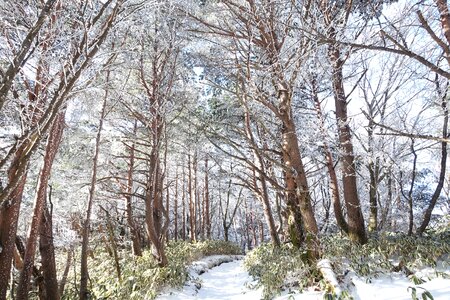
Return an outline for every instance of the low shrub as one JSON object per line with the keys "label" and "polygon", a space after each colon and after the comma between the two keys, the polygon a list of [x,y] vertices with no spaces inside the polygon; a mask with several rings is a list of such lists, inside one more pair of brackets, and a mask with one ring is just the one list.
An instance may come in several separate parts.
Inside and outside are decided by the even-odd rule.
{"label": "low shrub", "polygon": [[341,271],[352,270],[358,275],[368,277],[375,277],[381,273],[386,273],[402,271],[407,275],[411,274],[426,267],[435,267],[437,262],[450,253],[450,232],[433,233],[422,237],[399,234],[388,233],[376,238],[370,239],[368,243],[364,245],[358,245],[353,243],[344,237],[324,237],[322,240],[322,246],[324,250],[324,256],[332,261],[338,272]]}
{"label": "low shrub", "polygon": [[285,244],[278,248],[270,244],[262,244],[247,254],[244,264],[250,275],[258,281],[256,287],[263,287],[263,295],[264,299],[270,299],[279,294],[282,289],[291,288],[301,289],[314,283],[310,282],[317,278],[315,270],[304,263],[304,258],[306,254],[306,250],[292,248],[291,245]]}
{"label": "low shrub", "polygon": [[[414,236],[407,236],[403,234],[385,234],[369,240],[366,245],[359,245],[352,242],[347,237],[337,236],[326,236],[321,238],[323,258],[328,258],[331,262],[338,279],[342,279],[348,272],[352,271],[368,280],[382,273],[403,272],[414,282],[417,278],[412,274],[426,267],[435,267],[438,261],[448,263],[448,257],[450,253],[450,234],[449,230],[431,232],[422,237]],[[245,260],[245,265],[250,275],[254,277],[258,286],[262,286],[264,299],[270,299],[284,289],[294,287],[300,291],[309,286],[315,286],[324,290],[327,286],[315,266],[304,264],[305,249],[295,249],[289,244],[282,245],[279,249],[269,244],[263,244],[249,253]],[[445,276],[445,273],[436,271],[436,275]]]}

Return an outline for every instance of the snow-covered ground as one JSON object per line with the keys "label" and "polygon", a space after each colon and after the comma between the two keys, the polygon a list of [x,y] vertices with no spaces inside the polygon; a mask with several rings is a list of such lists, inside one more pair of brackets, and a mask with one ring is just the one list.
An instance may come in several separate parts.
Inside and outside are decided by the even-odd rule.
{"label": "snow-covered ground", "polygon": [[359,278],[353,278],[352,282],[356,285],[352,294],[355,300],[411,300],[412,298],[411,293],[412,291],[410,287],[414,287],[416,290],[418,299],[422,299],[421,294],[426,291],[430,292],[434,299],[435,300],[450,300],[450,279],[436,278],[416,286],[407,278],[403,275],[397,274],[393,274],[389,276],[383,276],[376,279],[372,279],[370,284]]}
{"label": "snow-covered ground", "polygon": [[[253,280],[244,269],[242,257],[218,256],[211,257],[207,257],[200,261],[194,262],[189,271],[191,279],[188,285],[181,290],[172,289],[165,292],[157,298],[161,300],[168,299],[172,300],[199,299],[240,299],[244,300],[251,299],[261,299],[262,289],[252,290],[247,288],[247,284],[251,283]],[[221,265],[208,270],[208,266],[217,265]]]}
{"label": "snow-covered ground", "polygon": [[[210,256],[192,264],[189,270],[191,280],[181,289],[170,289],[161,294],[157,299],[164,300],[215,299],[244,300],[261,299],[262,293],[262,288],[256,289],[251,289],[247,286],[254,284],[253,280],[245,270],[243,266],[243,261],[240,256]],[[450,300],[450,279],[436,278],[430,280],[420,285],[415,285],[407,278],[403,275],[399,274],[394,274],[390,275],[385,275],[375,279],[367,280],[353,276],[349,280],[350,292],[355,300],[412,300],[410,287],[416,287],[417,295],[420,300],[422,292],[429,291],[435,300]],[[319,300],[323,299],[323,293],[315,291],[309,291],[299,294],[285,294],[274,299],[281,300],[293,299],[304,300]]]}

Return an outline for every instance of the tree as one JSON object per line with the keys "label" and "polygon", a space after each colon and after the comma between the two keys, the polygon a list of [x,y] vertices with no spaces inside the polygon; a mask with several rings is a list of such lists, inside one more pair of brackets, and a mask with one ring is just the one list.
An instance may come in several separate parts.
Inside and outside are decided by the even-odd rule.
{"label": "tree", "polygon": [[[86,213],[85,219],[82,226],[82,244],[80,264],[80,283],[79,296],[81,300],[90,299],[90,293],[88,289],[88,279],[89,277],[87,259],[88,261],[89,234],[91,230],[90,226],[93,203],[95,198],[95,192],[97,181],[98,158],[100,150],[101,135],[103,127],[103,123],[106,116],[107,102],[109,99],[109,91],[106,90],[101,110],[95,143],[95,147],[92,162],[92,174],[90,184]],[[106,76],[107,77],[106,82],[109,82],[109,70]]]}
{"label": "tree", "polygon": [[[299,65],[296,65],[297,70],[292,71],[289,67],[293,61],[299,63],[308,46],[300,37],[297,41],[304,43],[301,51],[291,53],[292,57],[287,59],[285,51],[289,51],[287,47],[293,15],[284,6],[277,3],[256,3],[250,0],[241,5],[233,1],[226,1],[222,2],[230,18],[221,24],[210,23],[199,17],[191,15],[198,23],[200,27],[194,30],[199,33],[215,36],[223,41],[226,48],[236,50],[229,53],[233,58],[238,75],[234,77],[239,84],[241,90],[248,95],[248,99],[255,101],[273,113],[279,123],[281,130],[280,142],[285,176],[287,198],[292,198],[296,210],[300,211],[302,218],[302,225],[296,225],[306,229],[310,258],[315,258],[319,257],[318,229],[311,201],[311,197],[293,115],[292,103],[294,83],[297,78]],[[262,90],[263,82],[270,86],[269,90]],[[269,79],[265,76],[270,73]],[[258,8],[259,4],[263,8]]]}
{"label": "tree", "polygon": [[19,72],[22,66],[24,66],[30,57],[29,52],[32,45],[39,33],[42,27],[51,13],[55,5],[59,1],[55,0],[47,0],[44,4],[34,25],[30,27],[19,48],[11,62],[8,67],[6,71],[1,73],[2,79],[0,83],[0,109],[1,111],[7,99],[8,94],[11,88],[15,78]]}

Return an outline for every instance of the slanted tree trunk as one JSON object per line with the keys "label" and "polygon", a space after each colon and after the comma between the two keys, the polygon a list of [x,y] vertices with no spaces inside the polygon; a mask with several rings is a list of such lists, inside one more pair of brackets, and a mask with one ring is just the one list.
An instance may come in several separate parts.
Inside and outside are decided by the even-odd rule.
{"label": "slanted tree trunk", "polygon": [[[238,209],[242,201],[243,186],[242,188],[241,188],[237,197],[235,205],[231,213],[229,212],[230,206],[230,202],[232,194],[231,188],[232,184],[231,178],[228,182],[227,190],[227,194],[225,203],[225,207],[223,207],[222,199],[220,197],[219,202],[219,203],[222,213],[222,225],[224,233],[224,239],[225,241],[229,241],[229,231],[233,223]],[[231,167],[231,173],[233,168],[234,167]]]}
{"label": "slanted tree trunk", "polygon": [[[99,152],[100,148],[101,134],[104,120],[106,115],[106,106],[109,93],[106,89],[101,112],[98,129],[95,142],[95,147],[93,160],[92,173],[89,192],[88,199],[88,203],[87,207],[85,220],[83,224],[82,233],[82,245],[80,263],[80,287],[79,294],[80,300],[86,300],[91,298],[90,293],[87,286],[89,277],[88,270],[88,263],[87,265],[89,242],[90,222],[93,204],[95,196],[95,190],[97,181],[98,159]],[[109,72],[107,75],[107,83],[109,76]]]}
{"label": "slanted tree trunk", "polygon": [[54,160],[60,145],[64,128],[65,111],[59,113],[53,124],[48,137],[44,159],[44,164],[39,175],[38,186],[35,198],[34,206],[34,210],[28,234],[28,238],[26,244],[24,259],[24,266],[20,274],[16,297],[18,300],[23,299],[28,299],[28,294],[30,287],[30,280],[34,263],[36,247],[39,233],[39,227],[42,223],[41,220],[45,213],[43,213],[47,197],[47,188]]}
{"label": "slanted tree trunk", "polygon": [[[288,197],[295,197],[295,202],[300,211],[304,228],[306,234],[305,238],[307,242],[309,259],[313,260],[320,257],[318,234],[318,229],[311,201],[310,192],[300,150],[294,121],[291,106],[291,95],[286,83],[280,81],[277,92],[278,94],[281,120],[283,121],[282,134],[282,145],[283,161],[285,168],[285,175],[287,187]],[[296,226],[300,226],[298,223]]]}
{"label": "slanted tree trunk", "polygon": [[111,217],[109,211],[101,206],[99,206],[101,210],[102,209],[106,216],[107,230],[108,237],[111,251],[114,259],[116,269],[117,277],[120,283],[122,280],[121,269],[117,247],[116,239],[114,231],[114,226],[111,220]]}
{"label": "slanted tree trunk", "polygon": [[[420,235],[423,234],[429,224],[431,217],[432,212],[438,200],[442,190],[445,181],[447,154],[447,142],[441,142],[441,153],[440,172],[439,176],[438,183],[430,201],[429,205],[426,210],[424,214],[422,223],[416,232]],[[443,139],[448,138],[448,127],[449,115],[447,103],[448,90],[448,86],[447,84],[445,92],[442,93],[441,102],[441,108],[442,108],[444,117],[442,131],[442,135]],[[448,7],[444,11],[443,2],[445,1],[437,1],[438,5],[442,6],[442,10],[441,14],[446,11],[447,15],[447,19],[445,23],[447,32],[445,32],[450,44],[450,17]],[[436,80],[437,90],[440,91],[438,80]]]}
{"label": "slanted tree trunk", "polygon": [[29,58],[27,55],[34,42],[46,20],[51,13],[55,4],[58,0],[47,0],[42,8],[41,12],[40,12],[36,22],[29,30],[20,47],[12,61],[8,67],[5,71],[0,82],[0,110],[2,109],[7,97],[9,91],[13,83],[15,77]]}
{"label": "slanted tree trunk", "polygon": [[59,292],[60,296],[63,296],[65,287],[72,262],[73,258],[73,247],[71,246],[67,251],[67,255],[65,267],[63,274],[59,283]]}
{"label": "slanted tree trunk", "polygon": [[[404,194],[404,191],[402,187],[401,188],[403,196],[407,199],[408,203],[408,214],[409,218],[408,229],[408,235],[411,236],[413,232],[414,223],[413,204],[413,196],[412,196],[414,188],[416,176],[417,157],[418,157],[414,147],[414,139],[411,140],[411,145],[410,149],[413,156],[413,161],[412,176],[409,190],[407,195]],[[402,173],[400,173],[401,178],[402,177]]]}
{"label": "slanted tree trunk", "polygon": [[444,0],[434,0],[438,8],[438,10],[440,14],[440,18],[442,30],[447,41],[447,44],[450,45],[450,14],[448,5],[448,1]]}
{"label": "slanted tree trunk", "polygon": [[257,170],[254,167],[252,171],[254,180],[253,181],[253,190],[257,197],[259,199],[263,206],[264,215],[268,226],[272,242],[276,247],[280,247],[280,241],[274,219],[269,198],[267,183],[265,177],[261,174],[266,174],[266,169],[264,163],[264,161],[260,154],[251,127],[250,115],[247,109],[244,115],[245,119],[245,128],[247,136],[251,144],[254,159]]}
{"label": "slanted tree trunk", "polygon": [[[8,170],[8,181],[10,186],[0,191],[2,197],[9,194],[9,198],[0,205],[0,247],[3,249],[0,252],[0,300],[6,297],[7,286],[10,278],[11,264],[13,256],[18,221],[23,191],[26,181],[28,169],[28,163],[33,152],[37,145],[35,139],[26,139],[18,148],[15,152],[11,163]],[[32,127],[36,126],[42,116],[41,111],[45,99],[41,95],[44,81],[45,82],[43,62],[41,60],[36,71],[37,84],[33,88],[29,87],[28,94],[28,105],[33,108],[31,114],[25,114],[21,117],[23,122]],[[32,262],[30,269],[34,267]],[[38,222],[35,227],[39,226]],[[8,189],[12,191],[8,193]]]}
{"label": "slanted tree trunk", "polygon": [[153,148],[150,157],[150,165],[148,182],[146,188],[146,197],[145,201],[146,213],[145,212],[146,220],[146,228],[148,237],[152,244],[153,255],[158,262],[158,265],[162,267],[167,265],[168,262],[165,253],[163,245],[162,228],[162,218],[163,210],[162,200],[161,178],[159,162],[158,149]]}
{"label": "slanted tree trunk", "polygon": [[330,179],[330,188],[333,201],[333,209],[337,224],[341,230],[348,234],[348,225],[343,215],[339,191],[339,186],[337,177],[334,165],[333,157],[325,137],[325,128],[323,115],[320,102],[318,96],[317,88],[315,78],[312,82],[313,88],[313,96],[315,104],[317,115],[319,120],[320,128],[323,138],[323,149],[325,154],[326,160],[326,165]]}

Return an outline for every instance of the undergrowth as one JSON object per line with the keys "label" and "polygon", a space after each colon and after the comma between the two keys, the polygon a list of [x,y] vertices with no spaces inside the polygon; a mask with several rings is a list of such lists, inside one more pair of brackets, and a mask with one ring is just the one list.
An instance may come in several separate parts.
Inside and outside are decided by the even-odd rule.
{"label": "undergrowth", "polygon": [[[321,239],[323,258],[328,258],[331,262],[338,279],[343,279],[347,273],[351,271],[364,278],[368,281],[381,274],[386,274],[394,272],[403,272],[415,284],[423,279],[415,277],[414,273],[426,267],[435,268],[438,261],[448,263],[448,257],[450,253],[450,231],[446,230],[441,232],[435,232],[422,237],[399,234],[386,234],[370,239],[366,245],[358,245],[341,236],[326,236]],[[265,299],[269,299],[280,293],[281,290],[295,288],[300,291],[307,287],[313,287],[317,289],[326,290],[326,285],[315,265],[306,265],[303,260],[305,249],[295,249],[289,244],[282,245],[279,249],[269,244],[264,244],[249,253],[246,258],[245,265],[250,275],[254,277],[258,286],[263,286],[263,295]],[[440,273],[436,269],[435,276],[447,276],[446,273]]]}
{"label": "undergrowth", "polygon": [[304,259],[306,252],[304,249],[295,249],[289,244],[285,244],[278,248],[270,244],[262,244],[247,254],[244,265],[251,276],[256,279],[257,283],[254,287],[263,287],[263,295],[264,299],[270,299],[277,295],[282,289],[293,288],[302,289],[310,285],[316,284],[314,283],[318,271],[304,263]]}
{"label": "undergrowth", "polygon": [[[186,280],[188,275],[186,267],[193,261],[209,255],[229,255],[240,254],[241,250],[238,246],[228,242],[220,241],[204,241],[195,243],[181,242],[171,242],[167,245],[166,252],[169,262],[168,266],[162,268],[158,266],[150,251],[145,251],[141,257],[136,257],[131,254],[129,250],[120,251],[120,262],[121,278],[119,280],[113,257],[103,249],[96,250],[93,255],[89,260],[90,292],[93,299],[154,299],[161,288],[165,286],[182,286]],[[79,299],[76,288],[79,274],[75,276],[72,270],[62,299]],[[78,267],[78,261],[76,261],[74,266]]]}

